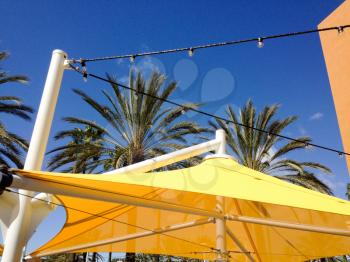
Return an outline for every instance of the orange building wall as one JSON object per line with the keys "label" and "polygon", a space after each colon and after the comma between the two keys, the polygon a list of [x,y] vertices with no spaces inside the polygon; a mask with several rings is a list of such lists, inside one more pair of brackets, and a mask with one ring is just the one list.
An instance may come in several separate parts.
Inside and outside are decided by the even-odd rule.
{"label": "orange building wall", "polygon": [[[344,151],[350,152],[350,28],[346,28],[342,34],[338,34],[337,30],[331,31],[321,32],[320,35],[322,47],[326,64],[334,102],[338,121],[344,147]],[[350,25],[350,0],[347,0],[342,4],[326,18],[320,23],[318,27],[321,28],[343,25]],[[350,156],[346,157],[348,169],[350,171]]]}

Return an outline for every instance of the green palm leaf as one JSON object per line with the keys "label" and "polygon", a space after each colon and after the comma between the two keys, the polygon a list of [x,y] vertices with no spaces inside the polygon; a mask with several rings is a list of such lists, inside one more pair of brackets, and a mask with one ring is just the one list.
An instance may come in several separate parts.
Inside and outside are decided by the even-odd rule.
{"label": "green palm leaf", "polygon": [[[116,83],[116,78],[110,75],[106,75],[112,83],[111,90],[102,90],[105,101],[100,103],[83,91],[74,89],[75,93],[104,120],[98,123],[90,119],[84,119],[73,117],[65,117],[64,121],[74,125],[73,129],[61,131],[54,136],[58,140],[68,140],[68,144],[55,148],[49,152],[52,156],[49,162],[49,169],[64,168],[81,172],[93,171],[105,171],[128,165],[189,146],[188,140],[191,136],[208,133],[209,129],[198,126],[195,122],[182,120],[183,116],[190,109],[169,106],[163,102],[175,91],[177,86],[175,82],[166,83],[166,77],[154,71],[148,80],[143,79],[141,73],[136,74],[131,72],[129,78],[131,88],[150,95],[137,94],[133,91],[120,88]],[[181,162],[178,166],[187,166],[195,160]],[[99,134],[88,134],[85,128],[89,128]],[[197,108],[198,104],[185,104],[189,108]],[[152,96],[161,97],[160,101]]]}
{"label": "green palm leaf", "polygon": [[[281,140],[277,135],[281,134],[289,126],[296,121],[297,117],[293,116],[282,119],[276,119],[275,116],[279,109],[279,105],[266,106],[258,113],[251,100],[247,100],[249,101],[241,108],[237,114],[233,111],[232,107],[228,106],[227,111],[227,117],[234,123],[226,123],[218,119],[214,122],[209,120],[209,125],[215,129],[220,128],[224,129],[227,135],[228,146],[232,153],[241,164],[264,173],[272,175],[289,182],[328,194],[332,194],[331,189],[314,175],[310,170],[330,174],[331,170],[327,167],[319,163],[307,161],[301,162],[288,157],[289,154],[298,150],[305,150],[305,145],[311,143],[311,137],[300,137],[293,141],[286,142]],[[265,129],[266,133],[258,131]],[[256,130],[249,127],[257,128]]]}
{"label": "green palm leaf", "polygon": [[[10,168],[13,164],[19,168],[23,167],[22,161],[23,163],[22,154],[28,149],[28,143],[24,139],[17,135],[9,131],[5,125],[0,120],[0,165],[4,165]],[[33,112],[32,108],[23,104],[22,100],[18,97],[5,95],[6,96],[0,96],[0,113],[14,116],[26,120],[30,120]],[[13,82],[24,83],[28,83],[28,78],[24,76],[19,75],[15,75],[9,76],[6,71],[0,70],[0,85]],[[8,57],[8,53],[2,51],[0,54],[0,62],[4,61]]]}

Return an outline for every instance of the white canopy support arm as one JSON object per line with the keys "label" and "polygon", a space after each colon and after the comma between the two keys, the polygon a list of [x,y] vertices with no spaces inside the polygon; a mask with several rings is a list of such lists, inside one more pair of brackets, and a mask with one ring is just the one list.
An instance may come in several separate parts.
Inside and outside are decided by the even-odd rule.
{"label": "white canopy support arm", "polygon": [[[225,219],[221,218],[217,218],[219,219],[216,219],[216,247],[218,251],[217,261],[228,261],[227,245],[226,240],[226,223]],[[224,130],[217,130],[216,135],[216,139],[220,141],[222,141],[221,142],[216,150],[216,154],[220,155],[224,155],[226,152],[226,135]],[[225,198],[222,196],[217,196],[216,199],[216,211],[220,214],[225,214]]]}
{"label": "white canopy support arm", "polygon": [[250,217],[246,216],[226,215],[226,220],[243,222],[246,223],[265,225],[269,226],[289,229],[305,231],[311,232],[320,233],[350,237],[350,230],[346,230],[337,228],[327,227],[323,227],[305,224],[287,222],[283,221],[274,220],[263,218]]}
{"label": "white canopy support arm", "polygon": [[131,172],[139,172],[141,173],[146,172],[162,167],[196,156],[197,156],[210,151],[222,152],[221,148],[222,149],[225,145],[225,135],[224,130],[216,130],[216,139],[196,145],[173,152],[160,156],[137,163],[105,173],[103,174],[113,175],[126,173]]}
{"label": "white canopy support arm", "polygon": [[[192,207],[175,205],[175,204],[152,200],[150,199],[143,199],[135,196],[127,195],[121,195],[116,193],[91,189],[78,186],[67,185],[41,181],[33,178],[30,178],[17,175],[13,175],[11,187],[21,189],[29,190],[35,192],[43,192],[51,194],[65,195],[74,197],[90,199],[130,205],[139,206],[184,213],[208,217],[212,217],[223,220],[225,214],[221,212],[209,211]],[[131,168],[127,171],[140,172],[139,169],[154,169],[154,163],[156,163],[157,167],[165,166],[170,160],[172,154],[176,155],[177,159],[181,158],[181,160],[216,149],[216,153],[223,153],[222,149],[225,142],[225,134],[223,130],[216,130],[216,139],[205,143],[188,148],[150,160],[140,162],[141,166],[136,166],[137,164],[126,167],[127,168]],[[126,169],[122,168],[122,169],[127,173]],[[163,157],[163,159],[158,159]]]}
{"label": "white canopy support arm", "polygon": [[2,235],[3,241],[7,240],[6,239],[7,231],[11,223],[15,218],[18,212],[18,198],[19,198],[17,194],[12,194],[8,192],[4,191],[0,196],[0,211],[1,209],[0,216],[0,227]]}
{"label": "white canopy support arm", "polygon": [[32,214],[31,222],[29,228],[29,235],[30,237],[34,234],[36,229],[47,216],[58,207],[57,206],[51,203],[54,202],[58,203],[58,200],[53,196],[49,194],[43,193],[38,193],[40,194],[36,195],[34,199],[31,199],[31,207],[33,211]]}
{"label": "white canopy support arm", "polygon": [[[51,195],[45,193],[41,193],[37,195],[31,201],[31,206],[32,210],[33,210],[28,232],[29,232],[29,237],[31,237],[37,227],[57,206],[52,204],[53,201],[58,201]],[[5,191],[0,197],[0,210],[4,211],[0,213],[0,227],[3,239],[6,240],[7,231],[10,225],[17,215],[19,206],[18,205],[18,201],[19,195],[10,193]]]}
{"label": "white canopy support arm", "polygon": [[143,198],[135,196],[115,193],[115,192],[102,191],[83,187],[84,186],[76,186],[59,183],[48,182],[26,177],[15,175],[13,175],[13,181],[11,187],[29,190],[38,192],[43,191],[50,194],[59,195],[64,195],[73,197],[89,199],[108,202],[153,208],[170,211],[179,212],[196,215],[207,217],[224,218],[224,214],[220,214],[214,211],[210,211],[188,206],[184,206],[166,202]]}

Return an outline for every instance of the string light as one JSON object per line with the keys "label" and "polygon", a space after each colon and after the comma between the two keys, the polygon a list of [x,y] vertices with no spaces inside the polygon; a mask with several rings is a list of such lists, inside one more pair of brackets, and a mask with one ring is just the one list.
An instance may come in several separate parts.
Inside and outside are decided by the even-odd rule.
{"label": "string light", "polygon": [[88,77],[87,72],[86,61],[82,59],[80,59],[80,62],[82,67],[82,71],[83,81],[86,82],[87,82],[87,75]]}
{"label": "string light", "polygon": [[258,38],[258,43],[257,44],[258,48],[262,48],[264,45],[263,39],[262,38]]}
{"label": "string light", "polygon": [[305,143],[305,144],[304,148],[308,150],[309,149],[311,149],[311,147],[309,143]]}
{"label": "string light", "polygon": [[87,75],[88,77],[87,72],[83,72],[83,80],[86,84],[87,80]]}
{"label": "string light", "polygon": [[[315,147],[321,149],[337,153],[341,153],[345,155],[350,155],[350,153],[340,151],[336,149],[319,145],[312,143],[306,143],[300,140],[280,134],[271,132],[252,126],[247,125],[242,123],[227,119],[223,117],[206,112],[193,107],[188,107],[168,99],[162,98],[152,94],[146,93],[147,92],[137,90],[128,86],[122,84],[102,77],[94,74],[88,73],[89,76],[96,79],[115,85],[117,85],[124,88],[137,93],[154,98],[155,99],[174,105],[178,107],[184,108],[188,111],[192,111],[215,119],[233,124],[260,132],[276,137],[288,140],[305,144],[305,148]],[[71,64],[69,64],[72,69],[81,74],[84,73],[80,70],[75,70],[75,67]]]}
{"label": "string light", "polygon": [[341,152],[338,153],[339,158],[343,158],[344,154]]}
{"label": "string light", "polygon": [[86,61],[82,59],[80,59],[80,61],[83,71],[85,70],[86,72]]}
{"label": "string light", "polygon": [[130,62],[133,63],[135,62],[135,56],[133,55],[131,56],[130,57]]}
{"label": "string light", "polygon": [[344,26],[340,26],[336,29],[338,30],[338,34],[342,34],[344,31]]}
{"label": "string light", "polygon": [[182,109],[181,112],[182,116],[183,115],[186,113],[185,109]]}
{"label": "string light", "polygon": [[194,53],[194,49],[193,48],[189,48],[188,53],[189,56],[192,57],[193,57]]}
{"label": "string light", "polygon": [[[158,51],[144,52],[133,54],[121,55],[109,56],[93,58],[85,58],[84,60],[87,62],[92,62],[109,60],[116,59],[123,59],[127,58],[131,60],[137,56],[138,57],[154,55],[160,55],[172,53],[184,52],[188,52],[190,56],[190,51],[192,51],[192,56],[195,49],[203,49],[233,45],[242,44],[250,42],[259,42],[259,39],[264,40],[264,41],[279,38],[291,37],[304,35],[323,32],[327,31],[336,30],[340,33],[344,31],[345,29],[350,27],[350,24],[346,25],[340,25],[340,26],[315,29],[305,31],[293,32],[281,34],[250,38],[223,42],[213,43],[198,45],[190,47],[186,47],[171,49],[162,50]],[[74,59],[70,60],[74,63],[79,62],[79,60]]]}

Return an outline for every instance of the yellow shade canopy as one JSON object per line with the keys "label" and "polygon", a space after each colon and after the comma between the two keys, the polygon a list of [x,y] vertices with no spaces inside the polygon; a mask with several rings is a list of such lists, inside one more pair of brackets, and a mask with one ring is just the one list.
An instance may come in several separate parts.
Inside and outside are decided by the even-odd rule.
{"label": "yellow shade canopy", "polygon": [[1,256],[3,252],[3,248],[4,249],[2,245],[0,245],[0,256]]}
{"label": "yellow shade canopy", "polygon": [[[50,241],[35,251],[32,257],[63,252],[135,252],[181,256],[212,260],[217,257],[216,242],[216,226],[210,218],[211,214],[217,217],[216,204],[217,196],[224,197],[227,232],[227,249],[230,261],[271,261],[304,261],[310,259],[350,253],[350,202],[300,187],[242,166],[232,159],[220,158],[212,158],[204,161],[197,166],[179,170],[147,173],[129,173],[117,175],[95,175],[54,173],[19,170],[19,174],[37,180],[43,181],[48,185],[55,185],[65,190],[77,190],[92,193],[99,198],[111,193],[115,198],[116,202],[99,201],[60,195],[56,196],[66,208],[67,218],[62,230]],[[244,217],[288,224],[332,229],[335,233],[319,233],[302,228],[298,230],[280,226],[263,224],[239,219]],[[185,213],[134,205],[125,205],[124,199],[129,197],[140,202],[181,208],[190,211]],[[175,230],[177,225],[192,225]],[[118,199],[124,200],[118,204]]]}

